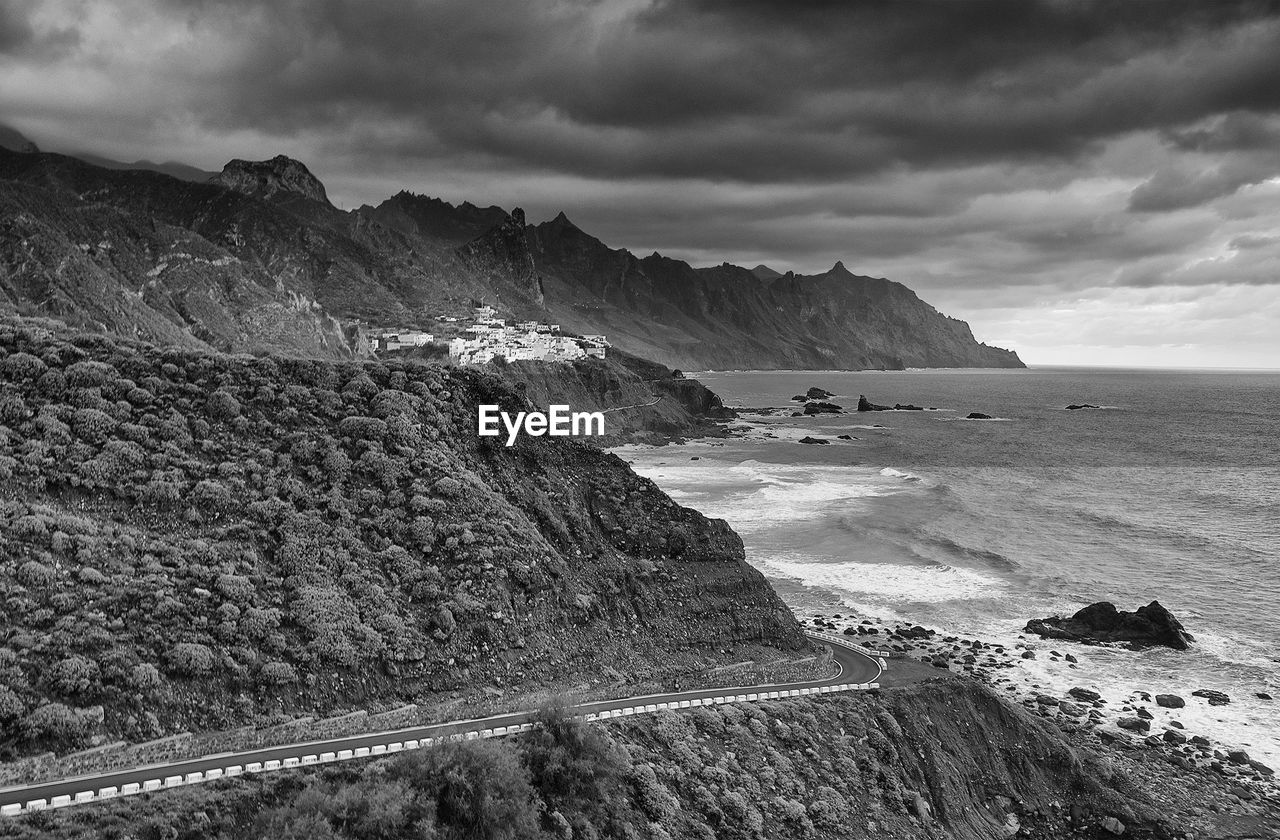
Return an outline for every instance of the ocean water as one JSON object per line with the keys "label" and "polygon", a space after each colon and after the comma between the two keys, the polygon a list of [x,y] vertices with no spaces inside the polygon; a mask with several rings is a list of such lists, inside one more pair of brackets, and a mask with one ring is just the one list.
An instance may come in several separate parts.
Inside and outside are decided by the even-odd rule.
{"label": "ocean water", "polygon": [[[616,451],[680,502],[727,521],[742,535],[750,559],[797,610],[848,611],[1014,644],[1027,619],[1071,612],[1091,602],[1109,599],[1125,610],[1159,599],[1197,639],[1192,651],[1102,649],[1028,637],[1038,648],[1075,652],[1081,664],[1071,671],[1042,657],[1019,665],[1023,682],[1059,692],[1078,684],[1098,689],[1113,703],[1123,703],[1136,690],[1182,694],[1188,708],[1159,716],[1168,717],[1274,764],[1280,761],[1280,702],[1257,699],[1256,691],[1280,697],[1280,373],[1042,368],[1017,371],[780,372],[705,373],[697,377],[733,407],[784,406],[813,384],[839,394],[831,400],[853,410],[861,393],[878,404],[911,403],[937,410],[801,417],[743,414],[742,437],[666,447],[625,447]],[[1189,694],[1200,687],[1226,691],[1232,704],[1215,708]],[[799,444],[805,434],[832,439],[828,446]],[[965,420],[971,410],[987,413],[998,421]],[[1065,411],[1070,403],[1092,403],[1102,409]]]}

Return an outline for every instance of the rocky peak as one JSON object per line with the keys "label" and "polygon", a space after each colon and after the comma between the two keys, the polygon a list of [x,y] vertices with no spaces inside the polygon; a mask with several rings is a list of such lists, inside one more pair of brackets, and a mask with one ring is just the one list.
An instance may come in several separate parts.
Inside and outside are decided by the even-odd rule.
{"label": "rocky peak", "polygon": [[213,177],[211,181],[249,195],[265,199],[271,199],[281,194],[301,196],[319,202],[328,203],[327,195],[323,184],[300,162],[283,155],[279,155],[269,160],[259,161],[233,160],[226,164],[221,173]]}

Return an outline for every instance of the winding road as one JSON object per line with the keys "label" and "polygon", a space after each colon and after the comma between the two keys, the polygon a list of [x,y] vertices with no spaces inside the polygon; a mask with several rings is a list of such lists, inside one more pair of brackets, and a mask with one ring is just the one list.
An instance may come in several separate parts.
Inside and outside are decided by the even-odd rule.
{"label": "winding road", "polygon": [[[383,755],[428,745],[450,737],[461,739],[498,736],[528,729],[538,710],[526,710],[479,719],[464,720],[234,752],[0,789],[0,814],[6,816],[158,790],[249,773]],[[840,637],[830,634],[809,632],[810,638],[828,644],[839,669],[833,677],[794,683],[702,689],[598,701],[576,705],[572,711],[589,721],[668,709],[780,698],[878,687],[876,681],[884,668],[884,660]]]}

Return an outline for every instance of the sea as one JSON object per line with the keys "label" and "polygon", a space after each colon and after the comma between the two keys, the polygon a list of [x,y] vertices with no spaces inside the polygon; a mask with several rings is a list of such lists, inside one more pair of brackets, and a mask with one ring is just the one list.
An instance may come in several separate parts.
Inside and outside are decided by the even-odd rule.
{"label": "sea", "polygon": [[[729,523],[743,538],[748,556],[798,614],[849,612],[887,622],[901,621],[1009,645],[1032,644],[1043,653],[1018,665],[1018,678],[1030,689],[1063,692],[1076,685],[1099,690],[1117,709],[1141,692],[1181,694],[1187,708],[1160,714],[1280,768],[1280,372],[1037,368],[1021,370],[916,370],[897,372],[704,372],[695,376],[741,413],[732,437],[659,447],[629,446],[614,450],[679,502]],[[1068,614],[1101,599],[1130,610],[1156,599],[1174,613],[1196,640],[1190,651],[1087,647],[1021,633],[1029,618]],[[814,386],[828,390],[846,414],[793,417],[797,396]],[[925,411],[854,412],[860,394],[879,404],[915,404]],[[1190,694],[1200,688],[1227,692],[1232,702],[1215,708]],[[1081,660],[1074,670],[1042,654],[1051,648]],[[827,439],[826,445],[799,443],[806,436]],[[991,420],[966,420],[971,411],[991,415]],[[1100,407],[1067,411],[1068,404],[1091,404]]]}

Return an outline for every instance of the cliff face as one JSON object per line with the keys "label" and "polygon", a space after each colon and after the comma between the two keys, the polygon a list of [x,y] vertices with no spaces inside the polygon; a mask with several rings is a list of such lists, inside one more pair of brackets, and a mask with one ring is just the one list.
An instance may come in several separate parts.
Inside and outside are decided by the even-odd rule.
{"label": "cliff face", "polygon": [[211,181],[246,194],[266,199],[278,196],[298,196],[323,204],[329,204],[324,185],[300,162],[279,154],[271,160],[259,161],[233,160],[226,164],[222,172],[213,177]]}
{"label": "cliff face", "polygon": [[570,364],[549,365],[544,363],[518,362],[498,367],[496,373],[508,381],[536,407],[543,410],[550,404],[568,404],[576,411],[605,411],[606,437],[591,439],[602,446],[629,442],[662,444],[674,438],[716,434],[716,421],[732,418],[734,412],[725,408],[717,395],[695,380],[678,377],[664,366],[616,352],[605,359],[583,359]]}
{"label": "cliff face", "polygon": [[701,269],[656,254],[640,259],[626,251],[612,249],[577,228],[564,215],[531,229],[529,238],[544,285],[548,310],[572,330],[607,333],[615,345],[674,367],[730,369],[961,367],[1022,367],[1015,353],[978,343],[966,323],[942,315],[904,286],[887,280],[853,275],[840,263],[820,276],[780,275],[762,267],[752,270],[730,265]]}
{"label": "cliff face", "polygon": [[413,362],[365,363],[225,356],[82,336],[68,339],[31,323],[0,321],[0,646],[0,755],[229,727],[282,714],[327,714],[371,704],[469,702],[477,697],[628,684],[659,687],[676,674],[688,679],[718,665],[807,650],[800,628],[760,574],[745,563],[741,541],[726,525],[675,504],[616,457],[561,439],[522,438],[513,448],[475,433],[477,403],[519,410],[522,400],[496,376]]}
{"label": "cliff face", "polygon": [[655,254],[644,259],[608,247],[564,218],[527,227],[522,212],[462,205],[401,193],[377,206],[344,213],[329,204],[324,187],[304,165],[283,156],[256,162],[234,160],[206,184],[180,180],[153,171],[105,169],[61,155],[0,151],[0,260],[0,305],[22,313],[54,315],[70,323],[148,340],[233,351],[269,351],[333,357],[354,352],[352,322],[426,327],[436,315],[461,315],[480,302],[492,304],[505,315],[551,320],[579,333],[605,333],[619,349],[679,368],[899,368],[905,366],[1021,366],[1015,354],[977,343],[965,323],[945,317],[898,283],[850,274],[842,265],[809,278],[730,266],[702,270]]}

